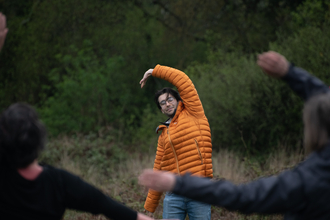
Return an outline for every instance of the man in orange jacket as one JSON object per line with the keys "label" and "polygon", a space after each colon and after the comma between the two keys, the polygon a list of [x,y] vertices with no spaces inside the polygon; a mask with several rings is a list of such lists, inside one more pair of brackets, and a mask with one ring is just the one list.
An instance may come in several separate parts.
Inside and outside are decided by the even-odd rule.
{"label": "man in orange jacket", "polygon": [[[156,156],[154,164],[154,170],[168,171],[180,175],[189,172],[193,175],[212,178],[213,177],[212,162],[212,148],[210,127],[196,89],[194,85],[187,75],[183,72],[169,67],[157,65],[154,69],[150,69],[145,73],[143,78],[140,82],[142,88],[146,83],[148,77],[152,76],[166,80],[178,88],[178,92],[170,88],[164,88],[155,94],[155,101],[161,112],[170,118],[157,128],[157,133],[161,131],[158,141]],[[210,219],[211,215],[211,207],[209,205],[170,193],[167,193],[164,200],[163,207],[163,219],[180,219],[184,220],[187,214],[190,220],[201,220]],[[151,190],[149,190],[145,205],[145,209],[151,216],[157,207],[162,193]]]}

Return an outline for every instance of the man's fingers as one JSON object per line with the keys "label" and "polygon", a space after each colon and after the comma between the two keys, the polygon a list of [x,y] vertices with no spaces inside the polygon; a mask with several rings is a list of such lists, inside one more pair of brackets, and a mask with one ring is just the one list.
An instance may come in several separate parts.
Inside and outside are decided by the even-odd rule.
{"label": "man's fingers", "polygon": [[263,54],[258,56],[258,60],[257,63],[262,70],[268,73],[274,72],[274,73],[278,72],[279,68],[281,65],[281,56],[280,58],[279,54],[276,54],[269,52]]}
{"label": "man's fingers", "polygon": [[274,67],[275,66],[262,60],[258,60],[257,63],[262,70],[267,71],[269,71],[273,69]]}
{"label": "man's fingers", "polygon": [[277,66],[281,61],[285,59],[282,55],[273,51],[269,51],[269,52],[264,53],[258,56],[258,60],[260,60],[272,66]]}
{"label": "man's fingers", "polygon": [[157,177],[157,173],[152,170],[145,170],[139,177],[139,184],[142,185],[146,186],[146,187],[150,188],[150,186],[154,185],[157,180],[155,177],[156,175]]}
{"label": "man's fingers", "polygon": [[276,64],[276,60],[274,56],[271,55],[273,54],[264,53],[266,54],[259,55],[258,57],[258,61],[264,65],[262,66],[275,66]]}
{"label": "man's fingers", "polygon": [[141,87],[141,88],[145,86],[144,85],[146,84],[147,79],[145,78],[144,78],[140,81]]}
{"label": "man's fingers", "polygon": [[143,78],[140,82],[141,88],[144,86],[144,80]]}
{"label": "man's fingers", "polygon": [[1,12],[0,15],[0,31],[6,28],[6,18]]}
{"label": "man's fingers", "polygon": [[275,78],[283,77],[287,72],[289,67],[289,63],[288,62],[284,56],[278,53],[273,51],[270,51],[259,55],[258,54],[258,58],[257,63],[262,70],[268,75]]}

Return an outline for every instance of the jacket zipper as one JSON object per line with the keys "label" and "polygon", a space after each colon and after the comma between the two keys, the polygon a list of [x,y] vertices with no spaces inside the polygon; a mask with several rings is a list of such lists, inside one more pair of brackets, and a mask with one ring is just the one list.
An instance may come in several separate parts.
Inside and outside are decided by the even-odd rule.
{"label": "jacket zipper", "polygon": [[196,139],[194,139],[198,153],[201,161],[201,164],[203,164],[203,161],[202,156],[200,150],[198,146],[198,143]]}
{"label": "jacket zipper", "polygon": [[171,145],[173,151],[176,161],[178,174],[180,174],[179,166],[178,161],[177,155],[175,151],[174,147],[171,140],[169,132],[169,129],[167,129],[167,133],[169,138],[169,141]]}

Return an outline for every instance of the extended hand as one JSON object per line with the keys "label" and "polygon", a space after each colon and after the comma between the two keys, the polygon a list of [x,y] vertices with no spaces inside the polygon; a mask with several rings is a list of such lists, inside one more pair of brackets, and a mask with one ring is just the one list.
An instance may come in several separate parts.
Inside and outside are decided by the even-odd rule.
{"label": "extended hand", "polygon": [[147,216],[141,213],[138,213],[137,218],[137,220],[154,220],[154,218]]}
{"label": "extended hand", "polygon": [[141,88],[143,88],[147,81],[148,77],[152,75],[153,69],[148,69],[150,70],[146,71],[141,81],[140,80]]}
{"label": "extended hand", "polygon": [[146,186],[148,188],[150,188],[159,192],[170,191],[174,190],[175,182],[175,175],[171,173],[168,172],[154,171],[150,169],[148,170],[144,170],[142,174],[139,177],[139,184]]}
{"label": "extended hand", "polygon": [[274,78],[280,78],[284,76],[288,71],[289,67],[289,63],[286,59],[285,57],[280,54],[273,51],[270,51],[265,53],[258,55],[258,59],[257,63],[266,74]]}
{"label": "extended hand", "polygon": [[5,40],[8,30],[6,27],[6,19],[5,14],[4,16],[1,12],[0,15],[0,51],[2,47],[5,41]]}

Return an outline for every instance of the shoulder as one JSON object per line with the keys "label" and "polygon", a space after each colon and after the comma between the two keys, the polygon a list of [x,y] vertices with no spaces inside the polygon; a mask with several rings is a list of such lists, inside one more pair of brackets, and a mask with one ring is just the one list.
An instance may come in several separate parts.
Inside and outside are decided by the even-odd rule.
{"label": "shoulder", "polygon": [[43,175],[43,179],[50,179],[60,184],[64,184],[67,181],[79,180],[80,178],[77,176],[63,169],[56,168],[52,166],[48,165],[44,165],[43,168],[44,170],[42,174]]}
{"label": "shoulder", "polygon": [[306,158],[306,160],[300,163],[294,170],[299,173],[303,180],[307,186],[314,187],[320,184],[324,181],[329,182],[330,180],[330,158],[329,152],[330,154],[330,149],[328,146],[327,149],[325,149],[319,152],[314,152]]}

